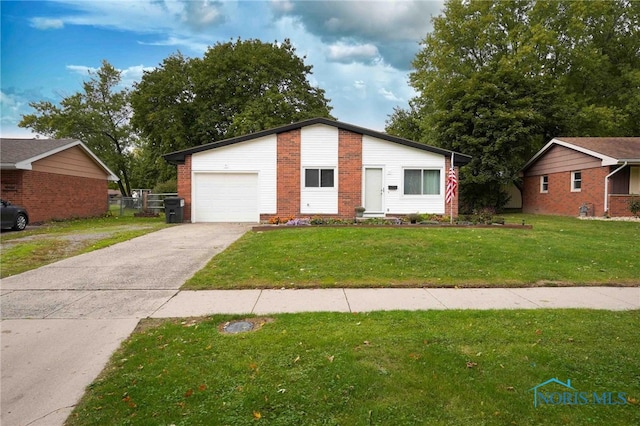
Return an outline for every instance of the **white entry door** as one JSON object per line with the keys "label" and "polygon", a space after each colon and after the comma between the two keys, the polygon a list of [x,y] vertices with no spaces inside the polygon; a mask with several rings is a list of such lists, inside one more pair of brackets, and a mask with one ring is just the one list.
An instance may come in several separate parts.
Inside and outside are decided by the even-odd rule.
{"label": "white entry door", "polygon": [[366,213],[383,213],[383,199],[384,193],[383,172],[383,168],[365,168],[365,183],[364,206],[366,210]]}

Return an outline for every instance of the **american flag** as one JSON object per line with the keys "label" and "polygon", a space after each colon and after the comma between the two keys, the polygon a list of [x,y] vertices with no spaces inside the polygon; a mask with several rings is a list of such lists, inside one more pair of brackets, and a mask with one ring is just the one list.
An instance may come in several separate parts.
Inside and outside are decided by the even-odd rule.
{"label": "american flag", "polygon": [[456,194],[457,184],[457,180],[455,171],[453,167],[450,167],[447,180],[446,195],[446,202],[447,204],[451,203]]}

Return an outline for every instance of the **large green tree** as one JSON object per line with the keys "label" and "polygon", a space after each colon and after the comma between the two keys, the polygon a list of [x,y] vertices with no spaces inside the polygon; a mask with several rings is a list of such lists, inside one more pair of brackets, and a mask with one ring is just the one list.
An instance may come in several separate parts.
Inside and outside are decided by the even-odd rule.
{"label": "large green tree", "polygon": [[204,57],[189,59],[178,53],[164,60],[158,68],[145,74],[132,93],[133,123],[148,140],[143,149],[155,169],[160,171],[160,181],[172,178],[175,169],[163,165],[162,155],[170,152],[253,132],[313,117],[330,117],[331,108],[323,90],[312,86],[308,79],[313,67],[305,65],[303,58],[298,57],[289,40],[279,43],[267,43],[257,40],[239,40],[219,43],[209,48]]}
{"label": "large green tree", "polygon": [[122,74],[106,61],[103,61],[101,68],[95,72],[89,73],[90,78],[83,83],[83,91],[64,98],[59,105],[46,101],[34,102],[29,104],[36,112],[32,114],[24,115],[18,126],[32,129],[37,133],[56,138],[70,138],[77,139],[85,143],[120,179],[118,183],[122,194],[128,197],[131,193],[131,171],[132,149],[137,139],[130,125],[131,110],[129,103],[129,91],[125,89],[118,89]]}
{"label": "large green tree", "polygon": [[414,138],[418,127],[419,140],[472,155],[474,160],[461,172],[462,209],[470,210],[483,207],[500,208],[506,200],[502,185],[518,181],[518,171],[527,159],[553,136],[636,136],[640,131],[640,45],[639,20],[640,2],[618,1],[471,1],[451,0],[446,3],[443,15],[433,19],[434,30],[423,40],[423,48],[416,57],[410,82],[419,94],[411,101],[409,110],[396,110],[387,123],[387,132]]}

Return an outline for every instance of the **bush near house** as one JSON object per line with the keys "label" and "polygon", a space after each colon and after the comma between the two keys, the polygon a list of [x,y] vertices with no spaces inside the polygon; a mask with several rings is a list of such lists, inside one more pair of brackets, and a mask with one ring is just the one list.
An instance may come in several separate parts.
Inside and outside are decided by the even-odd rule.
{"label": "bush near house", "polygon": [[640,217],[640,198],[635,197],[631,197],[633,198],[629,201],[629,208],[632,214],[636,217]]}

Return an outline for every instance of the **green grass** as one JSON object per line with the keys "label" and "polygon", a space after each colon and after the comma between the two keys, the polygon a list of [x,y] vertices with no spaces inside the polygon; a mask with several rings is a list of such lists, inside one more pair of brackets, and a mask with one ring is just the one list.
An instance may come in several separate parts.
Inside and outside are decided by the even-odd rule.
{"label": "green grass", "polygon": [[[91,386],[68,420],[67,425],[124,424],[205,425],[413,425],[493,425],[596,424],[623,425],[640,424],[640,375],[638,367],[640,311],[613,312],[580,310],[534,310],[526,311],[456,311],[280,314],[257,331],[225,336],[218,331],[219,326],[234,317],[216,316],[203,319],[155,321],[146,320],[113,356],[109,365]],[[569,379],[578,392],[613,392],[613,401],[627,402],[620,405],[544,405],[534,408],[531,388],[551,378]],[[548,385],[543,392],[564,392],[558,385]],[[620,401],[617,392],[625,393]]]}
{"label": "green grass", "polygon": [[514,215],[506,217],[508,222],[533,224],[533,229],[480,228],[445,228],[417,226],[408,228],[374,227],[291,227],[276,231],[249,233],[215,258],[184,285],[186,289],[230,288],[335,287],[472,286],[500,286],[594,284],[622,285],[637,284],[640,276],[640,222],[588,221],[562,217]]}
{"label": "green grass", "polygon": [[82,219],[48,223],[37,227],[31,227],[21,232],[3,232],[0,236],[2,247],[0,254],[0,277],[6,277],[30,270],[69,257],[102,248],[152,232],[167,226],[164,222],[164,218],[104,217],[106,218]]}

